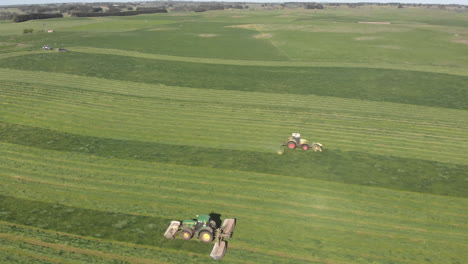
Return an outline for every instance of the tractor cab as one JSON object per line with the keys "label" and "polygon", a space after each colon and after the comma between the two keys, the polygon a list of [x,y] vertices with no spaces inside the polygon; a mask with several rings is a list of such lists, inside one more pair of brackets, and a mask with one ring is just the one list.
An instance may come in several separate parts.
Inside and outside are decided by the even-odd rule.
{"label": "tractor cab", "polygon": [[[196,218],[190,220],[186,220],[182,221],[182,226],[185,227],[196,230],[202,229],[201,228],[209,226],[212,222],[209,215],[203,214],[201,215],[197,215],[197,218]],[[216,228],[216,226],[212,227],[215,228]]]}
{"label": "tractor cab", "polygon": [[209,215],[203,214],[201,215],[197,215],[197,219],[198,217],[197,221],[200,223],[204,223],[202,224],[207,225],[210,221],[211,220]]}

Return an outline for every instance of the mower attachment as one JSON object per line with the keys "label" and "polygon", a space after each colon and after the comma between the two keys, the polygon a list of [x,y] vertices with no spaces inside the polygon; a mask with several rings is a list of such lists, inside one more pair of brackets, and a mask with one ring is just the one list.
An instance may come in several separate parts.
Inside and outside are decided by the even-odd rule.
{"label": "mower attachment", "polygon": [[210,254],[210,257],[216,260],[221,260],[225,255],[227,247],[227,242],[222,240],[220,240],[216,242]]}
{"label": "mower attachment", "polygon": [[171,239],[175,238],[176,235],[179,229],[179,227],[181,223],[178,221],[171,221],[170,225],[169,226],[164,234],[164,237]]}

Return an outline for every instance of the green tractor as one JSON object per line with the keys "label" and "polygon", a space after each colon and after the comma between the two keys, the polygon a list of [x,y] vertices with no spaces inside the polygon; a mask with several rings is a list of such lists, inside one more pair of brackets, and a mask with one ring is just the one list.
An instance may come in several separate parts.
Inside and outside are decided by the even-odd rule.
{"label": "green tractor", "polygon": [[223,258],[227,249],[227,242],[223,240],[231,237],[235,227],[236,219],[225,219],[221,226],[219,217],[212,217],[220,215],[214,214],[207,215],[203,214],[201,215],[197,215],[196,219],[185,220],[181,221],[172,221],[164,234],[165,237],[169,239],[174,239],[179,234],[181,234],[182,239],[187,240],[197,237],[202,242],[209,243],[216,239],[216,242],[210,255],[214,259],[219,260]]}

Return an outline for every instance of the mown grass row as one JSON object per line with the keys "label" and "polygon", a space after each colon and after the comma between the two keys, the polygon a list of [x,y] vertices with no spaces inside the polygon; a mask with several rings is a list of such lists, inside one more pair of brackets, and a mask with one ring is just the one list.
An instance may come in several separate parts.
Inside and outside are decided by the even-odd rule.
{"label": "mown grass row", "polygon": [[[345,65],[306,62],[292,66],[288,61],[269,62],[264,60],[286,60],[313,46],[300,60],[317,59],[316,53],[331,62],[341,51],[351,57],[338,56],[340,61],[359,56],[357,51],[337,49],[338,53],[316,52],[349,40],[358,46],[375,48],[383,62],[398,51],[380,47],[386,40],[393,47],[429,36],[433,39],[416,52],[392,56],[390,61],[403,63],[449,41],[445,31],[458,33],[459,28],[438,27],[436,31],[420,30],[408,25],[390,25],[392,29],[413,29],[415,33],[391,32],[379,26],[354,24],[362,18],[306,12],[288,19],[275,12],[259,17],[226,18],[215,12],[196,14],[191,17],[143,16],[118,20],[127,22],[121,32],[103,33],[92,32],[100,22],[112,26],[112,18],[79,20],[76,24],[65,22],[61,28],[79,26],[67,32],[10,37],[8,41],[40,45],[54,40],[54,45],[93,46],[86,48],[80,47],[70,53],[19,53],[0,56],[0,251],[0,262],[37,263],[129,262],[138,263],[192,263],[209,262],[209,246],[192,241],[166,241],[161,235],[170,220],[182,220],[200,213],[215,212],[238,219],[238,226],[224,261],[228,263],[464,263],[467,247],[466,181],[467,115],[466,108],[466,74],[457,44],[444,45],[444,56],[439,53],[428,60],[434,65],[442,55],[444,65],[453,65],[454,74],[431,74],[451,72],[452,67],[432,67],[426,60],[413,61],[407,66],[380,63],[377,68],[396,68],[401,70],[349,69],[361,63],[351,61]],[[289,151],[282,155],[275,154],[279,143],[296,130],[313,141],[321,141],[327,150],[322,153]],[[224,27],[249,21],[261,23],[272,32]],[[355,33],[309,32],[307,37],[297,30],[317,28],[328,30],[349,29]],[[271,33],[271,39],[254,39],[257,33]],[[231,38],[232,51],[227,55],[224,43]],[[74,31],[89,28],[87,37]],[[464,24],[459,18],[450,18],[454,25]],[[212,38],[201,38],[200,33],[214,33]],[[161,51],[172,56],[146,54]],[[169,25],[157,25],[171,20],[176,23]],[[280,44],[287,38],[289,47]],[[162,39],[155,45],[154,37]]]}
{"label": "mown grass row", "polygon": [[[231,112],[240,111],[246,107],[250,112],[252,108],[264,115],[269,109],[294,114],[313,114],[320,117],[336,117],[356,121],[362,118],[367,118],[375,122],[382,121],[399,122],[398,127],[392,126],[392,130],[398,131],[404,124],[422,125],[416,129],[423,129],[424,124],[439,127],[447,133],[453,132],[444,128],[467,128],[462,121],[466,116],[465,111],[452,111],[447,109],[429,108],[423,108],[406,105],[378,104],[362,101],[344,100],[311,96],[300,98],[290,95],[274,95],[259,93],[217,92],[200,89],[187,89],[176,87],[155,86],[130,83],[108,82],[102,79],[90,79],[67,75],[53,76],[59,78],[56,83],[41,74],[35,74],[34,85],[21,82],[21,89],[12,89],[17,86],[16,82],[6,82],[4,89],[6,95],[13,93],[24,94],[38,97],[35,103],[41,103],[42,99],[56,98],[55,103],[64,104],[71,97],[73,104],[96,107],[101,112],[117,111],[117,107],[111,107],[112,103],[119,103],[119,107],[124,104],[124,98],[128,103],[125,110],[133,114],[151,114],[163,107],[164,111],[174,106],[186,107],[183,102],[206,104],[196,106],[206,113],[211,108],[222,109],[218,106],[229,104]],[[34,74],[30,72],[19,72],[6,70],[5,74]],[[62,90],[64,86],[57,86],[57,82],[61,83],[66,82],[67,91]],[[377,124],[379,128],[385,127],[385,122]],[[105,104],[99,102],[97,96],[105,100]],[[5,75],[2,79],[7,80],[13,78]],[[144,107],[137,107],[139,103],[144,103]],[[297,118],[307,118],[310,116],[300,116]],[[404,115],[410,111],[412,115]],[[213,113],[213,117],[221,115]],[[172,103],[168,106],[163,105],[167,103]],[[44,84],[37,87],[38,83]]]}
{"label": "mown grass row", "polygon": [[[223,92],[198,94],[203,91],[173,87],[165,87],[127,83],[119,86],[116,82],[93,79],[95,85],[87,84],[89,78],[70,76],[66,90],[43,79],[35,79],[36,84],[5,81],[2,109],[3,119],[14,124],[3,123],[3,141],[43,148],[138,160],[158,161],[189,165],[215,167],[281,174],[307,178],[316,178],[351,183],[458,196],[464,196],[464,166],[429,161],[447,161],[454,164],[467,164],[464,149],[466,142],[463,111],[437,109],[388,104],[374,113],[369,113],[373,104],[363,103],[361,111],[356,101],[340,101],[342,109],[339,115],[328,109],[338,99],[322,98],[319,103],[309,106],[306,101],[297,103],[287,97],[280,107],[270,107],[255,103],[257,98],[265,98],[267,94],[255,94],[255,99],[240,93],[229,92],[227,96]],[[280,156],[274,154],[282,140],[278,135],[289,135],[291,127],[314,134],[320,134],[320,140],[331,151],[324,154],[293,152]],[[297,126],[295,116],[298,112],[306,116],[309,124]],[[309,156],[313,161],[303,162],[291,169],[290,163]],[[401,122],[403,112],[412,110],[415,115]],[[171,99],[169,90],[177,97],[183,94],[184,100]],[[228,98],[223,105],[217,103],[222,96]],[[75,88],[81,83],[87,85],[87,89]],[[281,101],[281,98],[272,96],[270,101]],[[287,111],[288,106],[300,111]],[[374,152],[380,155],[369,155],[364,152]],[[399,156],[403,158],[390,158],[385,155]],[[435,117],[432,110],[440,112]],[[395,116],[388,120],[386,114]],[[323,124],[319,129],[313,124]],[[417,157],[422,160],[407,159]],[[131,87],[133,92],[125,91]],[[13,74],[17,71],[5,71]],[[272,166],[271,160],[277,160]]]}
{"label": "mown grass row", "polygon": [[136,51],[122,50],[105,48],[85,47],[75,46],[71,48],[74,51],[93,54],[112,55],[140,58],[160,60],[189,62],[196,63],[229,65],[252,66],[275,67],[336,67],[355,68],[369,68],[376,69],[399,70],[426,72],[464,76],[468,75],[467,69],[463,67],[459,67],[436,65],[410,64],[403,64],[375,62],[371,63],[361,62],[349,62],[345,61],[337,63],[336,61],[329,62],[327,61],[292,61],[288,60],[284,61],[268,60],[259,61],[253,60],[240,60],[198,57],[188,57],[146,53]]}
{"label": "mown grass row", "polygon": [[[188,262],[199,263],[208,261],[203,254],[194,253],[189,251],[179,251],[174,249],[157,247],[107,239],[103,237],[99,238],[49,230],[42,228],[36,228],[29,225],[14,224],[2,221],[0,224],[0,243],[5,244],[8,250],[6,252],[10,257],[15,255],[28,257],[30,262],[39,263],[41,259],[46,263],[128,263],[184,263]],[[16,199],[16,201],[26,206],[33,205],[42,210],[51,210],[57,212],[65,210],[72,211],[76,213],[80,212],[79,208],[66,207],[57,205],[35,202]],[[126,230],[118,229],[115,233],[130,233]],[[52,217],[44,216],[44,220]]]}
{"label": "mown grass row", "polygon": [[[75,76],[66,75],[59,79],[59,83],[67,81],[66,85],[58,85],[50,80],[36,79],[30,82],[8,81],[12,77],[2,76],[5,94],[29,95],[38,104],[47,104],[41,99],[55,99],[54,102],[61,104],[72,103],[83,107],[90,106],[104,112],[114,111],[118,109],[111,106],[114,102],[122,105],[124,100],[128,102],[125,110],[132,114],[149,114],[164,107],[166,112],[173,106],[185,106],[184,103],[194,103],[205,112],[210,108],[230,107],[230,112],[255,109],[255,111],[264,113],[268,111],[291,112],[297,115],[314,114],[320,117],[331,117],[356,120],[363,118],[371,119],[375,122],[386,121],[397,121],[403,125],[409,124],[422,126],[427,125],[443,129],[448,127],[465,128],[464,124],[458,122],[466,115],[464,111],[403,105],[379,103],[378,107],[375,103],[356,100],[346,100],[327,97],[310,96],[298,97],[291,95],[276,95],[262,93],[222,92],[209,91],[202,89],[187,89],[175,87],[143,85],[138,83],[122,83],[90,78],[82,78]],[[30,72],[5,71],[9,74],[29,74]],[[135,101],[143,103],[145,107],[138,106]],[[404,115],[408,111],[412,111],[413,115]],[[383,122],[378,127],[387,128]],[[220,116],[214,110],[213,116]],[[401,127],[391,127],[397,131]],[[103,100],[100,102],[94,97],[98,97]]]}
{"label": "mown grass row", "polygon": [[[69,154],[64,158],[61,153],[26,148],[20,152],[17,146],[2,145],[10,151],[2,153],[8,163],[2,169],[1,183],[14,187],[14,191],[2,188],[4,194],[79,207],[125,213],[180,218],[186,217],[187,211],[214,211],[222,213],[226,217],[237,217],[239,222],[238,231],[232,243],[233,247],[229,253],[234,258],[252,253],[270,256],[281,253],[284,257],[277,259],[278,263],[285,261],[288,257],[293,259],[308,258],[312,249],[315,257],[326,260],[343,260],[350,256],[354,263],[359,263],[358,258],[377,260],[383,256],[402,260],[396,263],[411,263],[409,256],[413,250],[422,250],[431,257],[440,260],[436,255],[429,252],[430,248],[444,248],[447,255],[460,256],[464,244],[466,228],[460,221],[466,217],[459,209],[464,207],[464,200],[348,186],[304,179],[285,178],[280,176],[179,166],[135,162],[100,158]],[[77,226],[73,222],[83,223],[83,219],[77,219],[67,224],[66,220],[48,224],[46,228],[53,229],[69,226],[68,232],[94,227],[85,224]],[[399,249],[400,253],[385,253],[386,247],[396,250],[409,241],[418,241],[418,247],[408,250]],[[56,214],[38,211],[36,217],[25,208],[25,213],[39,220]],[[402,206],[395,207],[395,197]],[[296,223],[278,229],[285,223]],[[103,229],[112,225],[98,225]],[[318,241],[312,248],[310,241]],[[18,217],[28,222],[28,217]],[[407,207],[414,203],[414,208]],[[280,250],[288,247],[288,251]]]}
{"label": "mown grass row", "polygon": [[[465,112],[390,104],[383,107],[374,106],[376,111],[372,112],[372,104],[360,102],[318,97],[311,97],[312,105],[306,101],[296,103],[286,96],[281,106],[270,107],[255,103],[257,98],[274,102],[280,102],[281,98],[266,94],[222,93],[224,92],[199,94],[200,90],[182,89],[171,87],[155,87],[151,92],[150,87],[143,85],[139,96],[132,96],[138,94],[138,84],[127,83],[127,90],[131,87],[136,90],[130,95],[121,95],[126,87],[113,87],[114,82],[108,83],[102,80],[92,86],[86,86],[92,91],[76,89],[76,85],[87,78],[80,78],[67,84],[70,90],[65,91],[60,87],[52,87],[43,85],[11,82],[5,82],[3,100],[4,121],[23,123],[80,134],[84,133],[93,136],[146,141],[156,141],[173,144],[261,151],[275,151],[283,138],[278,135],[288,135],[291,129],[302,131],[305,135],[310,134],[314,136],[313,141],[319,141],[327,145],[331,149],[336,149],[381,152],[404,157],[419,157],[424,159],[448,161],[461,164],[466,161],[463,148],[466,142]],[[171,90],[175,97],[184,93],[184,99],[171,99],[170,95],[163,95]],[[341,112],[329,107],[338,103],[343,107]],[[403,119],[405,111],[410,111],[415,114]],[[216,103],[223,97],[227,98],[223,105]],[[108,92],[100,93],[108,87]],[[255,119],[255,127],[250,126]],[[287,110],[289,105],[294,110]],[[169,138],[168,133],[175,135]],[[363,133],[367,137],[363,141]]]}
{"label": "mown grass row", "polygon": [[[389,137],[402,136],[401,143],[424,141],[424,142],[433,141],[433,147],[444,147],[451,148],[450,143],[454,141],[463,141],[463,130],[459,129],[446,134],[441,134],[451,126],[436,124],[429,128],[422,125],[415,131],[414,127],[403,123],[397,129],[392,129],[395,124],[390,121],[367,118],[362,120],[356,115],[343,116],[324,113],[304,111],[292,113],[288,111],[262,109],[257,107],[245,107],[239,110],[239,106],[226,106],[222,107],[213,105],[209,107],[203,104],[195,104],[187,107],[184,102],[167,102],[167,100],[137,100],[132,107],[125,96],[117,96],[106,98],[102,94],[98,94],[99,98],[98,103],[93,93],[80,95],[80,102],[74,98],[69,101],[65,101],[66,95],[59,99],[37,93],[31,94],[15,90],[13,93],[7,93],[3,97],[8,108],[21,110],[23,115],[33,111],[44,117],[54,115],[58,117],[65,116],[77,119],[83,118],[89,120],[96,119],[103,123],[125,123],[129,126],[144,128],[150,131],[154,128],[156,120],[164,126],[175,126],[183,119],[191,119],[197,122],[202,119],[205,125],[216,125],[221,128],[229,123],[246,129],[251,123],[248,116],[258,116],[258,121],[263,129],[275,129],[275,125],[266,123],[279,118],[286,121],[282,123],[297,122],[297,113],[305,116],[301,121],[311,123],[320,124],[319,131],[323,131],[340,128],[351,135],[356,132],[373,134],[377,137]],[[118,101],[122,104],[126,104],[124,111],[107,103],[107,99],[113,102]],[[174,106],[180,108],[176,117],[172,116]],[[373,127],[366,127],[365,121],[373,120]],[[42,93],[56,93],[55,90],[46,89]],[[192,112],[184,111],[190,107],[198,109]],[[227,111],[236,112],[227,118]],[[148,108],[143,108],[141,104],[145,104]],[[357,127],[349,126],[350,122]],[[314,115],[312,119],[306,115]],[[433,132],[439,132],[438,136]],[[52,104],[56,110],[52,109]],[[153,117],[157,113],[158,117]]]}
{"label": "mown grass row", "polygon": [[[59,89],[65,86],[68,93],[101,92],[100,97],[105,93],[112,95],[125,95],[136,99],[149,98],[171,99],[175,101],[200,102],[209,103],[216,105],[223,105],[227,103],[240,105],[244,107],[249,105],[262,106],[268,109],[282,109],[286,108],[294,110],[301,108],[327,110],[335,115],[358,111],[363,115],[389,119],[394,118],[399,120],[403,117],[415,122],[422,118],[431,118],[431,123],[442,123],[447,120],[459,120],[459,115],[464,116],[462,111],[453,111],[449,109],[429,108],[407,105],[400,105],[396,111],[394,104],[381,102],[376,106],[375,102],[365,101],[360,100],[356,101],[330,97],[309,96],[299,96],[288,94],[268,94],[256,92],[245,93],[236,91],[221,91],[205,89],[200,89],[138,83],[126,81],[119,81],[57,73],[48,73],[7,69],[2,68],[0,75],[7,85],[12,82],[40,84]],[[32,79],[19,79],[18,78],[27,74]],[[319,99],[327,99],[326,103],[321,103]],[[408,110],[413,114],[407,115]],[[55,96],[50,94],[47,96]]]}
{"label": "mown grass row", "polygon": [[[67,124],[78,123],[80,119],[85,119],[92,123],[97,124],[108,129],[118,123],[120,125],[125,124],[126,127],[143,131],[140,135],[155,133],[155,128],[177,128],[182,123],[187,127],[191,125],[200,125],[196,130],[200,130],[200,138],[213,138],[203,134],[205,125],[213,127],[212,134],[218,131],[228,138],[219,143],[227,143],[241,137],[249,138],[245,141],[254,144],[248,129],[251,123],[247,116],[258,116],[263,119],[257,129],[266,130],[270,129],[275,131],[279,128],[273,124],[280,115],[284,125],[295,121],[295,117],[292,113],[277,111],[267,111],[259,109],[243,109],[237,112],[232,116],[226,119],[226,107],[217,107],[219,111],[215,114],[201,105],[198,110],[190,113],[184,109],[175,117],[171,115],[176,111],[171,111],[170,106],[180,107],[180,103],[170,104],[157,107],[146,113],[142,112],[132,112],[136,109],[129,109],[123,113],[113,107],[97,106],[89,106],[89,102],[82,105],[78,102],[70,102],[64,103],[60,101],[42,103],[35,95],[33,100],[30,95],[10,94],[3,97],[7,102],[9,111],[14,112],[21,112],[22,116],[35,114],[39,119],[59,119],[64,116],[68,117]],[[329,118],[325,115],[319,114],[321,117],[311,119],[308,123],[313,124],[320,124],[320,128],[316,132],[323,132],[341,128],[344,136],[356,137],[361,133],[371,134],[375,139],[390,140],[400,137],[397,144],[409,147],[413,145],[430,144],[430,149],[437,149],[440,154],[448,154],[444,149],[450,149],[454,153],[462,151],[459,144],[464,141],[462,130],[458,130],[460,134],[444,135],[439,131],[440,135],[434,135],[434,130],[422,130],[414,131],[414,128],[409,128],[402,125],[399,131],[391,131],[391,122],[375,122],[383,125],[381,129],[373,128],[366,128],[364,121],[349,121],[342,117],[336,117]],[[222,129],[230,124],[236,125],[238,129]],[[151,136],[147,136],[139,139],[151,140]],[[335,132],[331,132],[327,136],[339,134]],[[115,128],[115,133],[123,128]],[[360,127],[353,127],[348,124],[353,124]],[[440,130],[444,130],[448,128],[443,126]],[[158,103],[154,100],[148,103]],[[302,114],[316,114],[304,112]],[[17,99],[15,103],[11,98]],[[385,123],[389,128],[384,128]],[[17,102],[21,97],[21,103]],[[216,107],[211,107],[212,111]],[[252,115],[252,111],[257,112]],[[33,106],[25,106],[27,104]],[[158,117],[154,117],[156,113]],[[183,108],[188,108],[182,105]]]}
{"label": "mown grass row", "polygon": [[466,165],[460,165],[404,158],[388,157],[381,155],[372,155],[360,152],[345,152],[337,150],[320,153],[308,153],[300,151],[288,152],[281,156],[274,153],[259,152],[186,146],[104,138],[84,136],[25,126],[5,123],[0,123],[1,141],[16,144],[38,148],[55,150],[134,160],[153,161],[194,166],[218,168],[279,174],[305,178],[311,178],[366,185],[371,185],[397,189],[457,196],[465,196],[464,172]]}
{"label": "mown grass row", "polygon": [[[145,189],[161,181],[165,184],[175,188],[180,181],[209,185],[211,180],[218,178],[204,174],[202,168],[191,169],[185,166],[162,164],[156,163],[161,166],[154,168],[154,165],[129,160],[125,163],[117,166],[106,159],[98,158],[98,161],[93,161],[93,156],[88,158],[84,155],[70,154],[59,152],[23,147],[23,151],[19,151],[13,147],[17,146],[7,144],[2,146],[2,153],[5,157],[5,164],[10,164],[4,169],[11,170],[19,164],[24,166],[24,169],[30,168],[34,172],[40,172],[45,175],[60,175],[65,179],[83,181],[97,181],[102,183],[119,184],[120,180],[127,181],[129,174],[133,174],[132,178],[139,181],[143,181],[148,185],[142,189]],[[231,171],[224,182],[214,182],[210,185],[227,187],[230,185],[235,185],[241,183],[247,183],[250,185],[244,189],[234,191],[238,194],[243,194],[247,196],[254,191],[261,189],[272,192],[265,197],[281,202],[283,198],[285,198],[292,194],[298,187],[293,191],[283,191],[284,195],[275,193],[279,190],[274,189],[287,185],[284,183],[279,184],[274,182],[282,177],[278,175],[268,174],[253,174],[248,180],[234,178],[238,171]],[[342,189],[333,191],[333,185],[324,189],[324,186],[319,187],[309,186],[305,189],[314,189],[314,193],[294,201],[298,202],[304,200],[303,206],[307,206],[310,197],[320,198],[321,197],[330,198],[329,194],[333,192],[335,199],[342,194],[346,196],[350,193]],[[360,194],[356,199],[362,198],[361,202],[364,208],[373,203],[368,200],[386,201],[377,198],[378,194]],[[77,173],[76,167],[84,167],[81,171],[80,177],[71,177],[66,175]],[[178,191],[190,193],[203,192],[203,190],[186,190],[178,190]],[[296,179],[299,183],[291,182],[290,187],[299,185],[305,179]],[[46,170],[50,164],[56,164],[50,167],[56,173],[51,173]],[[43,157],[39,156],[44,152],[48,153],[50,152],[52,156]],[[356,208],[347,206],[339,209],[358,209]],[[416,200],[413,205],[417,207],[421,205]],[[439,203],[435,204],[439,206],[448,206],[450,205]],[[153,170],[157,170],[158,175],[152,175]],[[229,196],[223,193],[218,193],[215,195],[225,196]],[[186,178],[195,177],[197,178],[190,181]],[[268,179],[272,180],[272,182],[264,183]],[[254,196],[250,195],[250,199],[255,199]],[[69,161],[68,154],[73,159]],[[117,170],[122,172],[116,172],[112,170]],[[346,197],[341,197],[342,201]],[[447,224],[446,219],[443,223]],[[362,210],[360,207],[357,211]],[[162,187],[158,184],[158,188]],[[204,175],[203,179],[200,177]]]}
{"label": "mown grass row", "polygon": [[345,68],[339,66],[326,68],[318,67],[270,67],[227,65],[218,65],[156,60],[112,55],[90,54],[75,52],[65,54],[51,53],[27,56],[10,57],[2,59],[2,67],[33,71],[37,70],[111,79],[196,88],[289,94],[329,96],[344,98],[401,103],[451,108],[464,109],[468,107],[466,103],[468,96],[465,89],[468,77],[451,75],[398,70]]}

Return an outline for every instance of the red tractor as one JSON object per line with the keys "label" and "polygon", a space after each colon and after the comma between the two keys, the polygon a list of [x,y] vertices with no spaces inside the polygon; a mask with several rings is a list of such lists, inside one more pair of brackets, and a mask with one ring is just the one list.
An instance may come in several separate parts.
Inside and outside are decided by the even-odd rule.
{"label": "red tractor", "polygon": [[323,145],[319,143],[314,143],[310,144],[308,140],[303,138],[301,138],[299,133],[292,133],[292,136],[288,138],[288,140],[281,146],[286,146],[290,149],[293,149],[300,148],[305,151],[309,150],[311,147],[314,151],[318,151],[321,152],[322,150]]}

